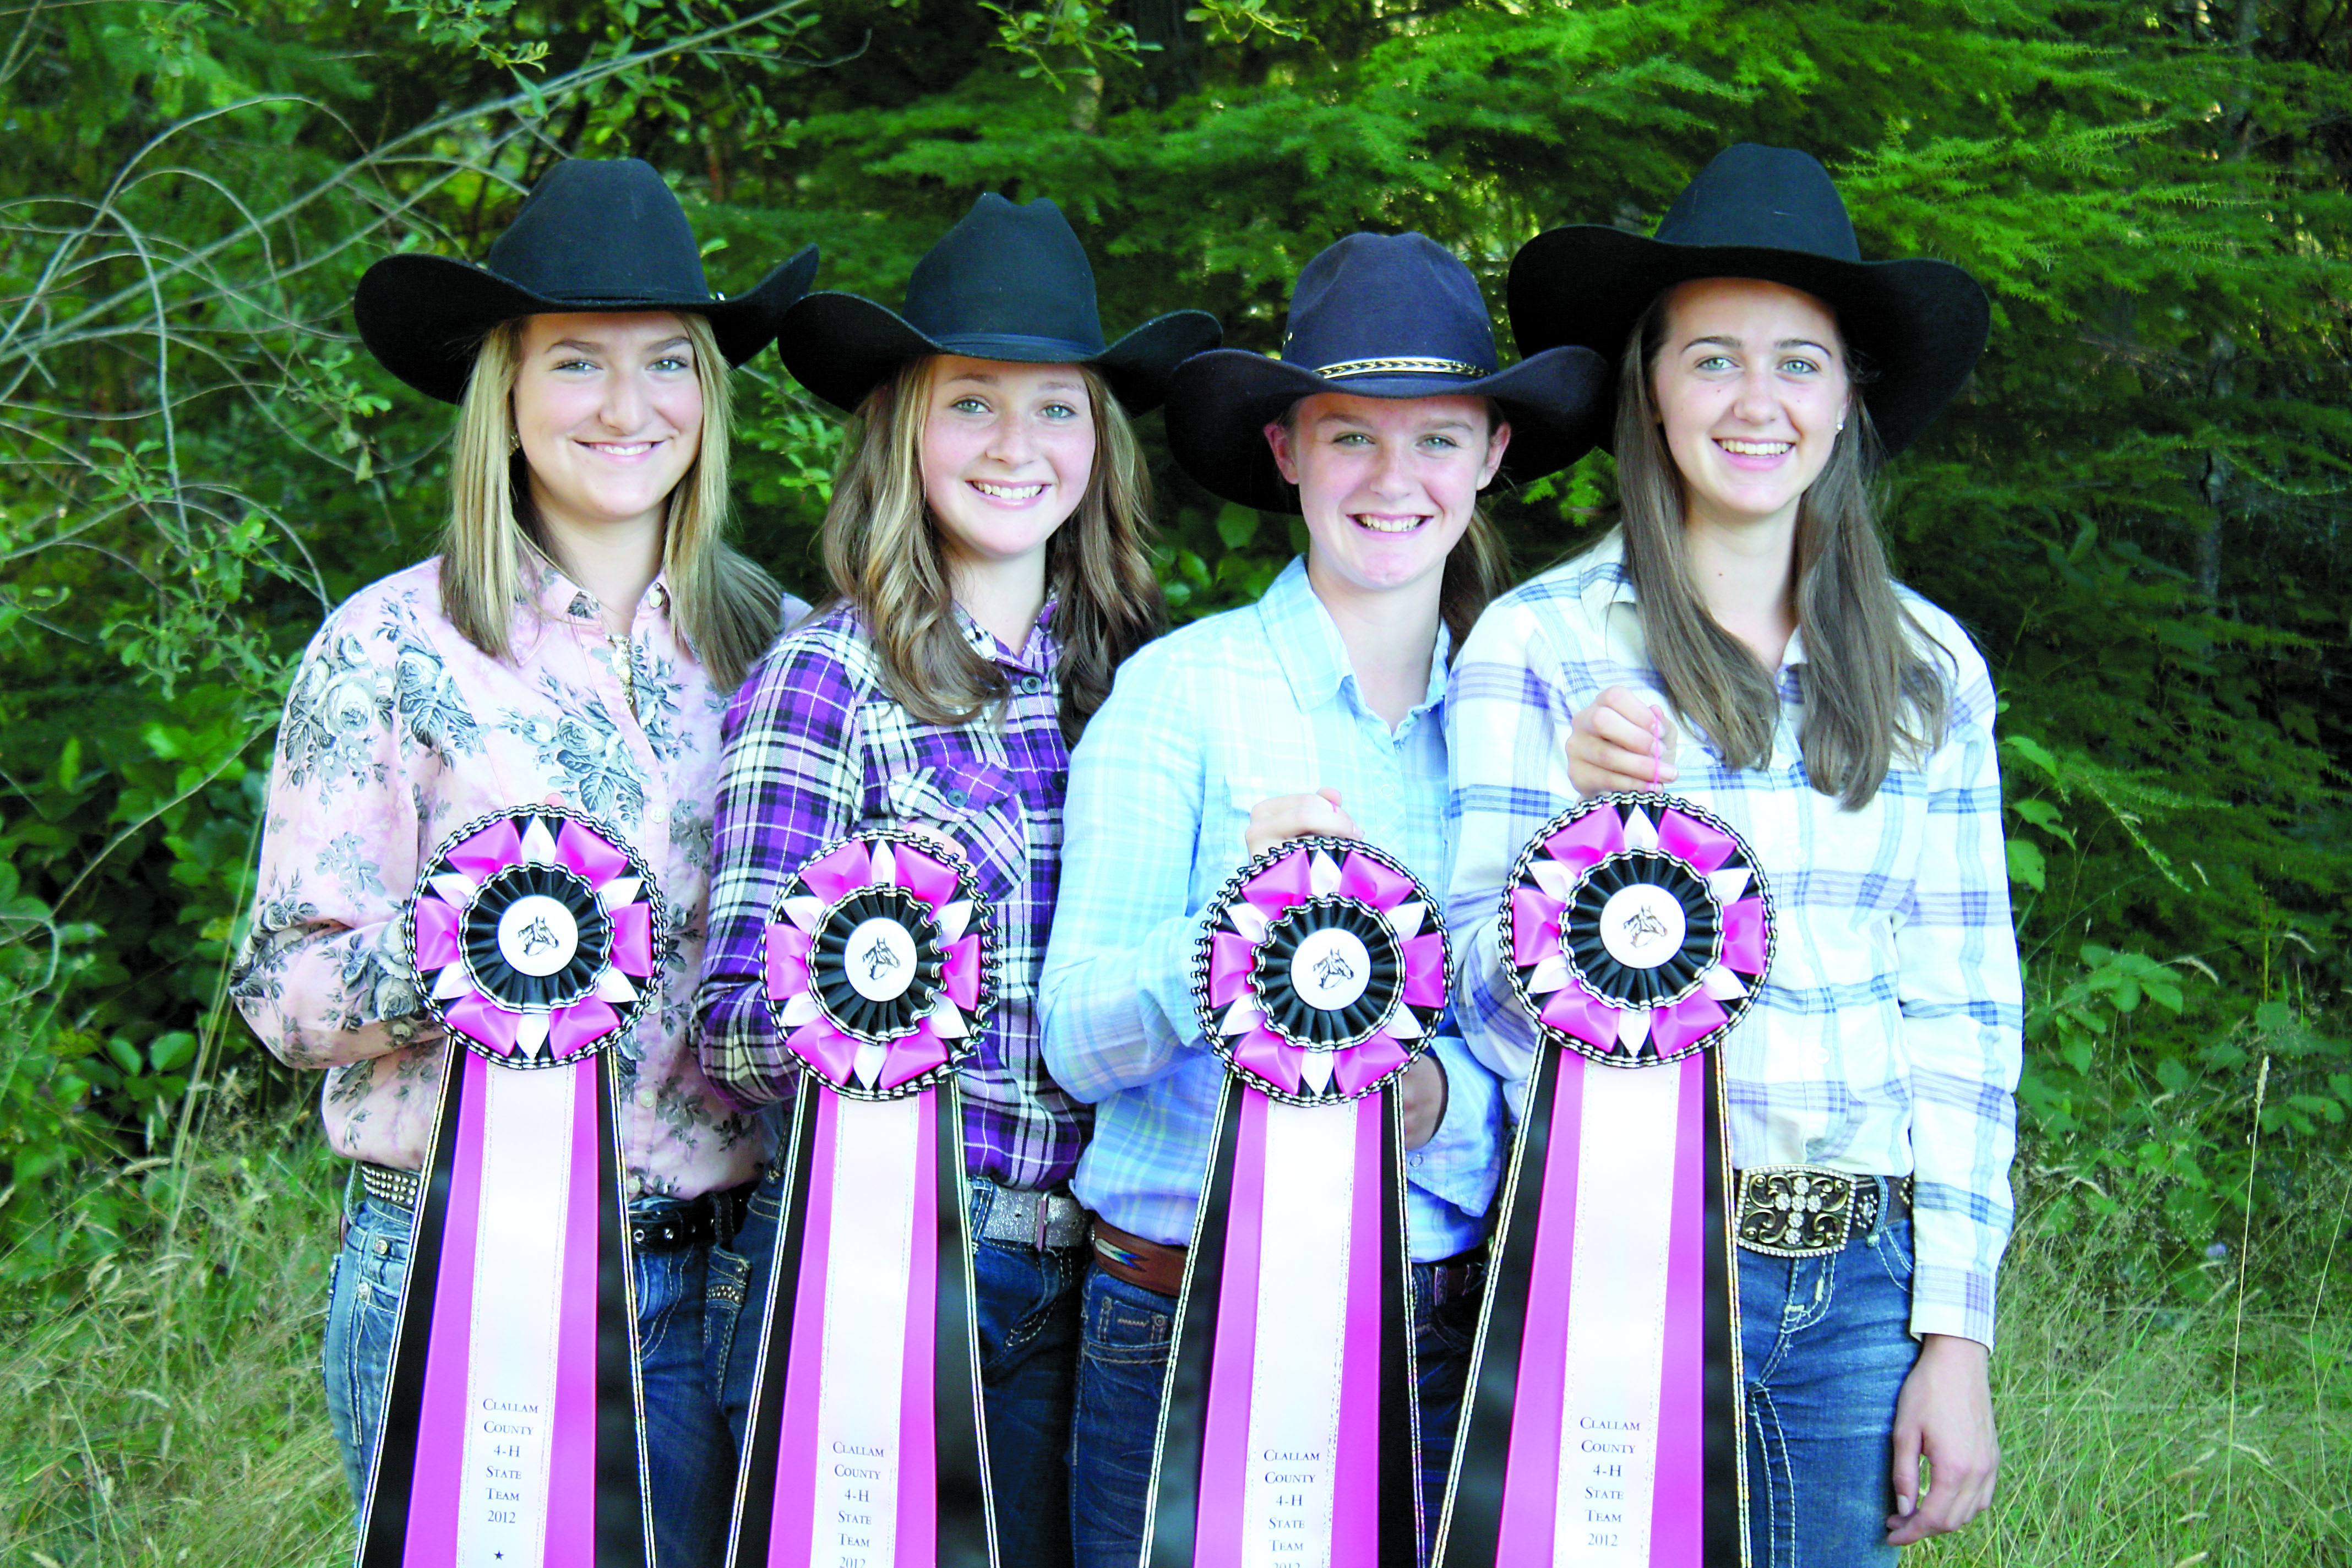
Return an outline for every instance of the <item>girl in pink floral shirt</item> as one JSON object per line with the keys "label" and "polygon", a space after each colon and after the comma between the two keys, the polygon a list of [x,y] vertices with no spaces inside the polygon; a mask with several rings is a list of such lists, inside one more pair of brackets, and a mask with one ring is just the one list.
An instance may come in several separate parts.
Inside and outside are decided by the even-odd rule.
{"label": "girl in pink floral shirt", "polygon": [[410,385],[460,406],[452,465],[453,514],[444,553],[363,589],[329,616],[295,675],[273,768],[256,910],[233,989],[256,1034],[289,1065],[323,1069],[325,1129],[335,1150],[358,1163],[330,1298],[325,1354],[330,1409],[356,1502],[366,1502],[425,1162],[454,1047],[419,993],[402,918],[424,862],[455,828],[489,812],[541,804],[584,813],[632,849],[659,887],[669,918],[654,937],[658,995],[618,1042],[617,1136],[629,1209],[654,1541],[664,1562],[716,1562],[730,1499],[734,1455],[702,1373],[703,1275],[709,1245],[730,1235],[761,1155],[756,1125],[714,1096],[691,1047],[692,994],[702,942],[721,718],[731,690],[784,620],[804,609],[719,539],[726,505],[727,366],[759,351],[815,269],[812,248],[734,300],[709,297],[682,209],[647,164],[566,161],[548,173],[481,268],[414,254],[381,261],[362,282],[355,310],[367,346]]}

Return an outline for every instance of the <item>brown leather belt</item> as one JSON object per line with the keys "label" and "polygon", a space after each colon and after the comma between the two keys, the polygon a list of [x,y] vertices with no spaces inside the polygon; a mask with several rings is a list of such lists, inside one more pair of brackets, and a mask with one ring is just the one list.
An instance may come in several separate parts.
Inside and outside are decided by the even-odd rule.
{"label": "brown leather belt", "polygon": [[[1097,1215],[1093,1217],[1093,1254],[1097,1266],[1117,1279],[1164,1296],[1174,1297],[1181,1293],[1188,1249],[1149,1241],[1113,1226]],[[1426,1266],[1430,1270],[1430,1306],[1441,1306],[1483,1291],[1487,1251],[1484,1246]]]}
{"label": "brown leather belt", "polygon": [[1172,1299],[1181,1293],[1188,1248],[1152,1242],[1126,1232],[1097,1215],[1093,1217],[1092,1233],[1093,1254],[1097,1265],[1116,1279]]}

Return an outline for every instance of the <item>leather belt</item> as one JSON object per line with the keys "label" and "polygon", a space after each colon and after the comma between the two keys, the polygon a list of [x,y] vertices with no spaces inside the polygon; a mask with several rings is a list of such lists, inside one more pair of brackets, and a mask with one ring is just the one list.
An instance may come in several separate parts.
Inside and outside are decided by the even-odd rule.
{"label": "leather belt", "polygon": [[[742,1226],[755,1182],[684,1200],[654,1200],[642,1208],[633,1205],[628,1216],[633,1247],[643,1253],[660,1254],[729,1243]],[[366,1195],[392,1207],[415,1212],[421,1192],[421,1173],[360,1161],[357,1173]]]}
{"label": "leather belt", "polygon": [[413,1211],[416,1207],[421,1185],[420,1174],[417,1171],[391,1168],[367,1162],[359,1162],[358,1171],[362,1189],[367,1195],[391,1206]]}
{"label": "leather belt", "polygon": [[1118,1228],[1098,1215],[1093,1216],[1093,1254],[1096,1264],[1116,1279],[1166,1297],[1174,1298],[1181,1293],[1188,1248],[1152,1242]]}
{"label": "leather belt", "polygon": [[982,1178],[970,1179],[976,1196],[983,1187],[992,1194],[979,1233],[980,1238],[1020,1243],[1043,1250],[1080,1247],[1087,1241],[1088,1216],[1084,1208],[1066,1193],[1005,1187]]}
{"label": "leather belt", "polygon": [[1850,1173],[1819,1166],[1794,1164],[1751,1167],[1738,1172],[1737,1239],[1742,1248],[1761,1255],[1790,1258],[1825,1256],[1842,1249],[1851,1240],[1869,1237],[1884,1224],[1908,1217],[1912,1179]]}
{"label": "leather belt", "polygon": [[1465,1298],[1483,1295],[1488,1253],[1483,1244],[1478,1247],[1433,1263],[1414,1266],[1416,1274],[1424,1268],[1430,1270],[1429,1305],[1433,1308],[1444,1306]]}

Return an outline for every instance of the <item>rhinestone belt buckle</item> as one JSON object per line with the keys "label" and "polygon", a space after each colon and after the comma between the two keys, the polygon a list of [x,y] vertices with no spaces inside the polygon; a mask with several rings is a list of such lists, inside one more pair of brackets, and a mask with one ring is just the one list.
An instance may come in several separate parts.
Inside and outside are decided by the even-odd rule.
{"label": "rhinestone belt buckle", "polygon": [[1876,1183],[1814,1165],[1755,1166],[1740,1172],[1737,1237],[1739,1247],[1761,1255],[1792,1258],[1825,1256],[1842,1249],[1853,1235],[1867,1233],[1875,1213]]}

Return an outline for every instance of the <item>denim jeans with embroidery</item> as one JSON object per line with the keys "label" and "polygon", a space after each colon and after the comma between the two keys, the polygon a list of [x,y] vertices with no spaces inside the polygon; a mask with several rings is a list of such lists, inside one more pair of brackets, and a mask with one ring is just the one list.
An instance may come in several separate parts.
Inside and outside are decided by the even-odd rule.
{"label": "denim jeans with embroidery", "polygon": [[[1176,1300],[1094,1269],[1087,1279],[1072,1454],[1072,1533],[1078,1568],[1132,1568],[1138,1559]],[[1412,1313],[1421,1429],[1422,1556],[1425,1559],[1449,1468],[1480,1300],[1475,1290],[1442,1305],[1432,1304],[1433,1264],[1412,1265]]]}
{"label": "denim jeans with embroidery", "polygon": [[[1078,1299],[1086,1256],[1084,1248],[1041,1249],[1020,1243],[981,1240],[973,1256],[983,1401],[1000,1562],[1029,1568],[1062,1568],[1069,1563],[1067,1458],[1078,1340]],[[722,1412],[740,1446],[753,1391],[760,1326],[766,1309],[775,1237],[781,1222],[782,1187],[772,1176],[756,1190],[746,1224],[730,1247],[711,1253],[710,1375]],[[971,1231],[979,1233],[998,1189],[976,1182],[970,1214]]]}
{"label": "denim jeans with embroidery", "polygon": [[1828,1256],[1790,1259],[1738,1252],[1743,1375],[1746,1383],[1750,1550],[1756,1568],[1890,1568],[1897,1551],[1885,1545],[1885,1518],[1894,1510],[1890,1478],[1895,1404],[1920,1348],[1908,1331],[1912,1249],[1908,1220],[1897,1220]]}
{"label": "denim jeans with embroidery", "polygon": [[[657,1555],[664,1563],[698,1564],[723,1562],[735,1465],[733,1447],[710,1396],[705,1368],[703,1291],[706,1251],[693,1249],[638,1256],[635,1272],[649,1476]],[[409,1265],[410,1212],[362,1195],[347,1209],[348,1227],[333,1266],[323,1356],[329,1413],[356,1508],[362,1501],[381,1422],[396,1315]],[[632,1212],[659,1212],[656,1203],[633,1205]]]}

